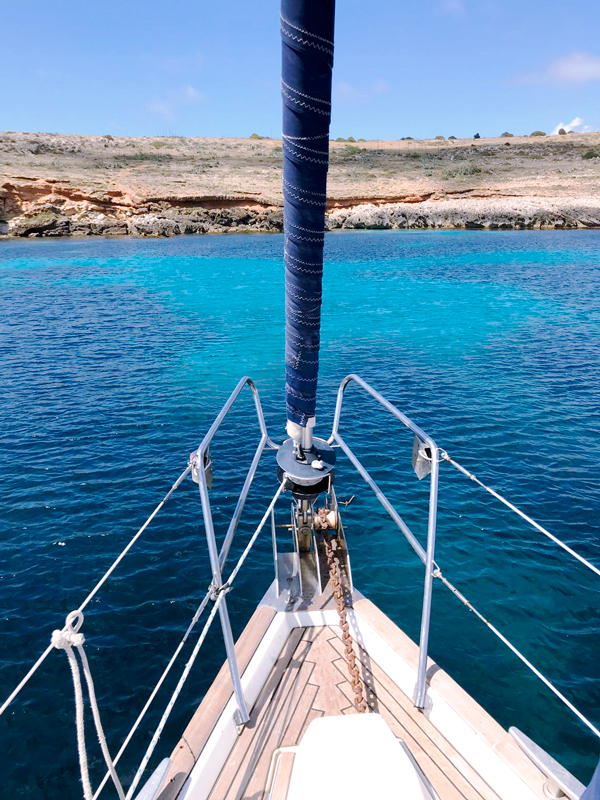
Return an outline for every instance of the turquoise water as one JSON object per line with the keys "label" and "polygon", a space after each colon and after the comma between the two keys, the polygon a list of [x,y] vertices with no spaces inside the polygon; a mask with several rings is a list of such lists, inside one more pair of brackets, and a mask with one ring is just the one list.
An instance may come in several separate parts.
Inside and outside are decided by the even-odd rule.
{"label": "turquoise water", "polygon": [[[0,694],[4,698],[43,649],[67,612],[77,605],[174,480],[241,374],[256,379],[272,436],[284,435],[282,237],[209,236],[164,240],[23,241],[0,246],[1,461]],[[598,466],[600,385],[600,231],[499,233],[355,232],[328,234],[318,426],[324,434],[330,428],[336,389],[345,373],[357,372],[413,418],[454,457],[599,565],[600,470]],[[599,579],[443,463],[441,473],[437,559],[447,577],[596,724],[600,724]],[[116,751],[180,638],[210,579],[197,491],[186,483],[88,610],[85,625],[88,651],[112,751]],[[505,726],[517,725],[586,782],[600,753],[599,743],[493,635],[439,585],[434,595],[430,654]],[[56,653],[0,721],[3,774],[0,797],[79,798],[72,691],[66,658]],[[345,513],[355,584],[414,638],[418,634],[422,573],[420,562],[343,458],[336,477],[338,496],[356,498]],[[342,431],[423,542],[426,532],[427,481],[419,483],[410,470],[411,438],[366,397],[353,388],[347,394]],[[248,464],[258,436],[250,399],[245,397],[215,445],[214,523],[222,536],[243,479],[235,463]],[[224,647],[215,628],[160,741],[156,758],[167,756],[222,660]],[[271,579],[270,541],[263,538],[229,596],[235,633],[239,633]],[[274,460],[266,454],[231,558],[240,551],[275,487]],[[177,678],[174,674],[121,764],[120,773],[129,781]],[[95,785],[103,769],[89,729]]]}

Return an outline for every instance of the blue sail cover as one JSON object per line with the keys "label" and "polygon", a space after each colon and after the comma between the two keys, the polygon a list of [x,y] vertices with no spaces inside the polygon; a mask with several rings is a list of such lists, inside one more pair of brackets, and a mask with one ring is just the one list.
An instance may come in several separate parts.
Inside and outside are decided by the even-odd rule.
{"label": "blue sail cover", "polygon": [[281,0],[283,131],[282,135],[286,296],[286,402],[288,419],[305,427],[309,418],[315,415],[320,337],[326,186],[329,157],[329,136],[335,0]]}

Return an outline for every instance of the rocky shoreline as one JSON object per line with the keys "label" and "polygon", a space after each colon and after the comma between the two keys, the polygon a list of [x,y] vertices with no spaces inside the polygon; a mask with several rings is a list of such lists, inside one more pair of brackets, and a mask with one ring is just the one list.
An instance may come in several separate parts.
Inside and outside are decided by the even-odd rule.
{"label": "rocky shoreline", "polygon": [[[196,198],[176,203],[163,201],[135,208],[97,208],[73,209],[51,203],[43,203],[0,223],[0,237],[6,239],[77,236],[126,236],[158,238],[189,234],[278,233],[283,230],[283,211],[279,206],[258,207],[238,205],[218,207],[219,199],[205,200]],[[557,229],[600,228],[600,200],[583,198],[556,201],[545,198],[464,197],[392,203],[378,200],[328,209],[326,220],[327,230],[348,229],[378,230],[421,229],[466,230]],[[0,193],[0,209],[11,205],[5,189],[4,198]],[[218,206],[213,208],[200,207],[200,203]]]}
{"label": "rocky shoreline", "polygon": [[[270,233],[283,231],[281,145],[279,140],[187,139],[180,137],[146,138],[15,133],[0,133],[0,235],[1,239],[101,236],[168,237],[187,234]],[[503,138],[483,140],[367,142],[331,142],[326,225],[329,230],[344,229],[571,229],[600,227],[600,133],[566,136]]]}

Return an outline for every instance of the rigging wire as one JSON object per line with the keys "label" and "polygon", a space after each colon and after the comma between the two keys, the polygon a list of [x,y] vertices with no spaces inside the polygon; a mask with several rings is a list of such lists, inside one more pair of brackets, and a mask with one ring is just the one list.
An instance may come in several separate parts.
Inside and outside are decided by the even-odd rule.
{"label": "rigging wire", "polygon": [[287,482],[284,478],[269,505],[262,519],[248,543],[227,581],[218,590],[213,584],[208,594],[212,597],[217,594],[216,600],[195,647],[183,671],[179,681],[168,703],[126,795],[126,800],[130,800],[134,791],[137,786],[157,744],[164,727],[194,663],[218,609],[227,593],[231,590],[233,582],[240,569],[271,513],[281,493],[285,487]]}
{"label": "rigging wire", "polygon": [[440,580],[452,593],[461,602],[483,622],[560,700],[600,739],[600,730],[596,727],[555,687],[553,683],[540,672],[507,638],[475,608],[469,600],[449,581],[443,575],[437,565],[433,575]]}
{"label": "rigging wire", "polygon": [[441,457],[453,466],[464,475],[476,483],[539,531],[550,539],[600,577],[600,569],[586,559],[526,514],[503,497],[493,489],[487,486],[473,474],[449,456],[447,452],[442,450],[440,453]]}
{"label": "rigging wire", "polygon": [[[127,545],[76,610],[80,613],[86,607],[140,537],[144,532],[150,523],[190,472],[192,467],[188,466],[175,482],[171,488]],[[19,683],[0,708],[0,716],[4,712],[39,668],[54,648],[53,644],[50,644]]]}
{"label": "rigging wire", "polygon": [[[113,760],[113,765],[117,764],[139,726],[151,704],[179,655],[197,622],[200,618],[211,596],[211,592],[207,592],[197,609],[182,639],[173,654],[170,660],[125,739],[118,752]],[[110,777],[110,773],[108,771],[94,794],[93,800],[96,800]]]}

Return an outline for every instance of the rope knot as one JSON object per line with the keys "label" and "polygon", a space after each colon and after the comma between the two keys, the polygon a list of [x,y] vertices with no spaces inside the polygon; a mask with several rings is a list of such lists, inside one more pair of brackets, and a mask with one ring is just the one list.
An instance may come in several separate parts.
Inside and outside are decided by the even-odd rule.
{"label": "rope knot", "polygon": [[66,650],[74,646],[78,647],[83,645],[85,641],[85,637],[79,631],[83,623],[84,617],[82,611],[72,611],[67,615],[64,628],[61,630],[56,630],[52,632],[51,643],[57,649],[61,649]]}

